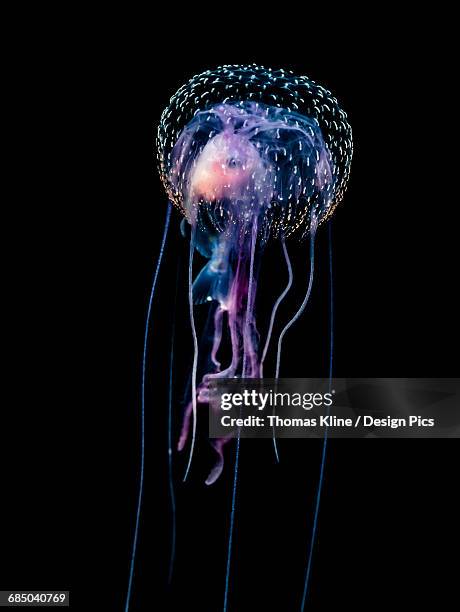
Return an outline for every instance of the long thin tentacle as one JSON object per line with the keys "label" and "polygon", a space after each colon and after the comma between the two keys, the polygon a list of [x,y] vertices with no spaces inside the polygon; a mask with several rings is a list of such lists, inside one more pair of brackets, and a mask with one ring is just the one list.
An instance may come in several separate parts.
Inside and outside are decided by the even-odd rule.
{"label": "long thin tentacle", "polygon": [[[287,250],[284,235],[281,241],[286,263],[287,265],[289,278],[288,279],[288,283],[286,287],[275,303],[272,311],[268,333],[261,361],[261,371],[260,375],[263,379],[263,366],[271,338],[276,313],[279,306],[289,291],[292,285],[293,277],[292,267]],[[273,444],[276,460],[279,464],[279,455],[275,432],[275,428],[273,425],[273,437],[272,435]]]}
{"label": "long thin tentacle", "polygon": [[281,241],[283,252],[288,270],[288,274],[289,276],[287,285],[276,301],[273,307],[270,320],[269,327],[265,344],[262,355],[260,368],[262,373],[260,375],[263,379],[263,367],[270,343],[275,319],[277,311],[281,303],[285,298],[291,288],[293,280],[293,276],[292,267],[288,253],[284,236]]}
{"label": "long thin tentacle", "polygon": [[309,281],[306,295],[300,307],[294,316],[286,325],[279,336],[278,344],[275,379],[279,379],[279,375],[281,355],[282,343],[285,335],[290,328],[299,318],[305,309],[311,293],[314,273],[314,246],[317,224],[316,220],[312,217],[310,233],[310,270]]}
{"label": "long thin tentacle", "polygon": [[224,311],[219,304],[215,312],[214,319],[214,337],[213,344],[211,352],[211,360],[215,367],[219,369],[221,365],[217,358],[217,354],[221,344],[222,336],[222,322]]}
{"label": "long thin tentacle", "polygon": [[250,333],[250,323],[252,319],[253,299],[254,269],[255,248],[257,236],[257,219],[255,219],[253,225],[251,245],[250,265],[248,289],[246,313],[243,335],[243,342],[244,350],[243,355],[242,378],[246,377],[247,371],[247,361],[250,342],[251,344]]}
{"label": "long thin tentacle", "polygon": [[236,449],[233,480],[232,497],[231,505],[230,524],[228,546],[226,572],[223,612],[227,612],[227,611],[230,571],[231,556],[233,537],[235,513],[236,499],[238,476],[240,445],[240,437],[238,434],[236,442]]}
{"label": "long thin tentacle", "polygon": [[[306,295],[299,309],[291,320],[287,324],[282,331],[279,337],[278,344],[275,377],[277,380],[279,377],[282,343],[285,335],[289,328],[296,322],[303,312],[308,302],[311,292],[314,273],[314,245],[316,230],[316,220],[312,218],[310,234],[310,270],[309,281]],[[279,464],[279,454],[274,426],[272,439],[276,460]]]}
{"label": "long thin tentacle", "polygon": [[176,503],[173,477],[172,454],[172,415],[173,393],[173,377],[174,355],[176,320],[177,294],[179,282],[180,259],[178,259],[176,275],[176,280],[173,313],[173,319],[171,335],[170,356],[169,386],[168,401],[168,471],[169,489],[171,508],[171,544],[170,559],[168,577],[168,584],[171,584],[174,566],[176,545]]}
{"label": "long thin tentacle", "polygon": [[[326,454],[327,450],[328,432],[327,426],[324,434],[319,478],[317,491],[313,524],[312,528],[311,541],[308,559],[301,605],[300,612],[304,612],[305,605],[307,596],[311,572],[314,548],[316,536],[321,494],[324,477]],[[332,234],[331,223],[329,223],[329,233],[328,237],[329,245],[329,265],[330,287],[330,344],[329,367],[329,391],[331,391],[332,382],[333,362],[334,328],[334,320],[333,316],[334,312],[333,279],[332,239]],[[326,413],[329,414],[329,406]]]}
{"label": "long thin tentacle", "polygon": [[131,598],[138,539],[141,511],[143,498],[145,455],[145,387],[148,340],[152,307],[154,297],[168,232],[172,207],[170,202],[167,209],[162,241],[152,283],[147,310],[144,335],[143,354],[142,362],[141,395],[140,433],[141,443],[140,473],[139,482],[139,489],[134,533],[129,574],[127,594],[125,604],[125,612],[129,611]]}
{"label": "long thin tentacle", "polygon": [[194,350],[191,381],[192,385],[192,413],[193,417],[192,428],[192,437],[188,461],[183,480],[185,482],[188,476],[194,451],[196,434],[197,416],[196,377],[197,379],[198,349],[198,343],[195,325],[194,317],[193,302],[192,279],[193,257],[195,245],[196,229],[196,221],[192,225],[192,230],[190,239],[189,262],[188,278],[189,292],[189,306],[190,322],[192,331]]}
{"label": "long thin tentacle", "polygon": [[[235,458],[233,483],[229,534],[227,558],[223,612],[227,612],[229,584],[231,560],[235,515],[236,499],[238,480],[239,459],[240,449],[240,430],[238,429]],[[253,290],[253,271],[254,265],[255,247],[257,235],[257,219],[253,226],[251,248],[250,271],[246,312],[243,343],[244,347],[242,377],[244,378],[246,374],[247,355],[246,344],[246,340],[249,329],[252,311],[252,306],[253,298],[252,294]]]}

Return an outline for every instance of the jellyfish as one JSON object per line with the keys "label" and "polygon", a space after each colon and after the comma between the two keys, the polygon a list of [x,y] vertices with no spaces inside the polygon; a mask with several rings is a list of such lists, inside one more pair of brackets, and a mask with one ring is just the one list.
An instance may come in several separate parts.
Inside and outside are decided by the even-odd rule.
{"label": "jellyfish", "polygon": [[[171,204],[181,213],[180,231],[189,241],[188,288],[192,357],[189,400],[186,406],[177,447],[182,452],[188,445],[188,457],[184,479],[188,478],[194,453],[199,412],[208,403],[211,383],[220,378],[263,378],[266,356],[276,350],[276,367],[271,377],[279,378],[284,336],[304,311],[310,295],[314,276],[314,248],[316,232],[331,216],[343,197],[349,176],[352,153],[352,134],[346,115],[330,92],[305,76],[297,76],[286,70],[274,70],[255,65],[226,65],[195,76],[174,94],[162,115],[158,131],[157,148],[159,173],[170,202],[167,218],[168,227]],[[257,293],[265,246],[276,241],[280,243],[288,281],[282,293],[274,299],[268,326],[259,325]],[[279,307],[293,285],[293,273],[288,251],[288,240],[306,241],[310,268],[304,300],[298,310],[284,326],[278,338],[272,338]],[[208,486],[216,482],[224,468],[224,450],[230,439],[209,440],[216,453],[216,460],[205,481]],[[207,342],[200,341],[200,331],[195,324],[195,310],[208,308],[212,331],[206,330]],[[228,580],[240,441],[237,437],[234,482],[224,611],[227,603]],[[203,269],[193,278],[193,264],[196,253],[204,259]],[[228,360],[223,363],[221,347],[226,338],[230,348]],[[278,457],[276,441],[273,437],[275,452]]]}
{"label": "jellyfish", "polygon": [[[303,311],[311,291],[314,266],[314,242],[317,228],[329,218],[342,198],[347,183],[352,152],[351,131],[344,112],[329,92],[306,77],[298,77],[287,71],[254,66],[226,66],[195,76],[173,96],[161,119],[157,146],[160,175],[169,199],[183,214],[182,232],[190,238],[189,265],[189,302],[194,354],[191,377],[191,397],[185,412],[178,447],[182,451],[189,440],[188,475],[194,450],[199,406],[208,404],[210,383],[217,378],[262,378],[265,358],[271,347],[273,327],[278,308],[292,285],[292,272],[286,242],[288,238],[309,239],[311,263],[307,294],[301,307],[278,337],[275,379],[279,374],[283,339],[286,333]],[[288,286],[274,303],[268,329],[263,338],[258,326],[257,305],[258,274],[261,267],[265,244],[276,240],[280,241],[289,276]],[[194,318],[194,309],[206,306],[212,310],[213,328],[207,371],[198,372],[199,343]],[[215,483],[223,468],[225,439],[211,441],[217,454],[216,463],[206,479],[207,484]],[[231,340],[231,356],[229,363],[221,364],[217,356],[225,333]],[[192,279],[192,265],[195,251],[208,261],[196,277]]]}

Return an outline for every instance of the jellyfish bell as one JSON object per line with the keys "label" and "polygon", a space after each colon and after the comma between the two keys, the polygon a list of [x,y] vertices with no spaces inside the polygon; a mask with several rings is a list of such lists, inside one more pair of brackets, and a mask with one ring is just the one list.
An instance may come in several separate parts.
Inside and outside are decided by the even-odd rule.
{"label": "jellyfish bell", "polygon": [[[313,246],[316,228],[328,219],[342,198],[347,183],[352,153],[351,130],[344,112],[329,92],[306,77],[299,77],[288,71],[267,69],[254,66],[226,66],[195,76],[173,96],[161,119],[157,145],[160,175],[171,202],[181,211],[190,230],[189,293],[191,322],[195,346],[192,377],[192,395],[186,411],[179,446],[183,448],[188,438],[190,422],[193,415],[193,431],[187,473],[193,451],[198,403],[207,403],[209,381],[217,377],[260,377],[269,347],[276,312],[292,283],[292,273],[285,242],[288,237],[310,238],[312,261],[307,301],[313,276]],[[274,304],[269,325],[262,344],[257,319],[257,283],[264,245],[275,239],[281,242],[289,273],[289,286]],[[193,317],[193,308],[206,302],[214,309],[211,350],[205,370],[198,372],[198,345]],[[222,470],[224,441],[213,441],[219,459],[207,482],[214,482]],[[231,358],[226,367],[221,367],[219,355],[224,336],[230,338]],[[192,260],[196,250],[209,261],[192,280]],[[279,372],[280,343],[289,326],[300,316],[305,303],[283,330],[279,340],[276,377]]]}
{"label": "jellyfish bell", "polygon": [[[275,185],[276,192],[266,210],[270,211],[271,228],[269,234],[274,238],[296,234],[299,238],[308,235],[309,209],[316,206],[319,224],[327,219],[342,199],[348,179],[352,154],[352,137],[346,114],[331,93],[305,76],[298,76],[289,71],[268,69],[255,65],[241,66],[227,65],[195,76],[178,90],[163,113],[158,132],[157,148],[160,176],[171,201],[185,214],[188,190],[184,183],[190,178],[190,168],[209,140],[225,131],[241,137],[246,136],[250,143],[258,148],[260,158],[265,162],[265,172],[273,174],[271,181],[268,175],[264,184]],[[315,174],[313,187],[330,191],[319,198],[303,181],[300,191],[293,178],[301,172],[304,179],[309,172]],[[259,229],[259,235],[266,235],[266,222]],[[219,232],[224,230],[216,223]]]}

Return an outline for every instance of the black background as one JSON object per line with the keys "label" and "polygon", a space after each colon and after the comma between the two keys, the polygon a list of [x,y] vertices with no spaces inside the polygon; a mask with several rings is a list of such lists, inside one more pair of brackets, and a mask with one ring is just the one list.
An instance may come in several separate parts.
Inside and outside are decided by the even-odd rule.
{"label": "black background", "polygon": [[[223,63],[257,62],[302,73],[331,89],[347,112],[354,132],[355,151],[349,188],[332,221],[335,329],[334,374],[339,377],[455,376],[457,372],[456,228],[452,218],[451,169],[443,138],[449,137],[449,99],[434,71],[440,69],[429,48],[391,32],[381,40],[337,38],[335,43],[257,45],[254,49],[233,48],[191,33],[161,42],[118,24],[116,30],[89,47],[84,36],[77,36],[72,50],[64,53],[65,31],[56,40],[41,40],[40,54],[27,53],[17,143],[22,159],[6,238],[13,238],[6,258],[12,311],[4,321],[14,337],[7,354],[12,395],[4,411],[13,420],[3,431],[5,494],[2,501],[1,588],[70,589],[74,609],[122,610],[126,592],[138,487],[139,453],[140,371],[146,306],[163,228],[167,201],[156,172],[154,137],[161,111],[177,88],[195,73]],[[308,609],[326,609],[336,603],[364,610],[395,603],[415,606],[432,599],[441,610],[450,608],[458,531],[458,503],[455,494],[459,445],[453,440],[331,440],[329,446]],[[227,445],[225,473],[212,488],[203,484],[213,459],[205,438],[205,418],[189,480],[182,485],[185,457],[173,454],[177,500],[177,557],[172,587],[167,586],[171,522],[167,476],[167,381],[177,264],[178,268],[174,392],[175,436],[180,426],[181,401],[192,356],[185,280],[186,244],[179,234],[179,213],[173,212],[163,267],[160,275],[149,346],[145,494],[131,610],[218,610],[222,608],[234,447]],[[229,610],[299,610],[319,470],[321,441],[280,441],[281,463],[276,466],[270,440],[242,441]],[[282,375],[325,376],[328,368],[328,307],[327,228],[318,233],[318,264],[311,304],[285,342]],[[268,251],[260,296],[262,314],[278,294],[286,279],[280,251]],[[289,316],[307,284],[306,245],[292,245],[297,289],[282,316]]]}

